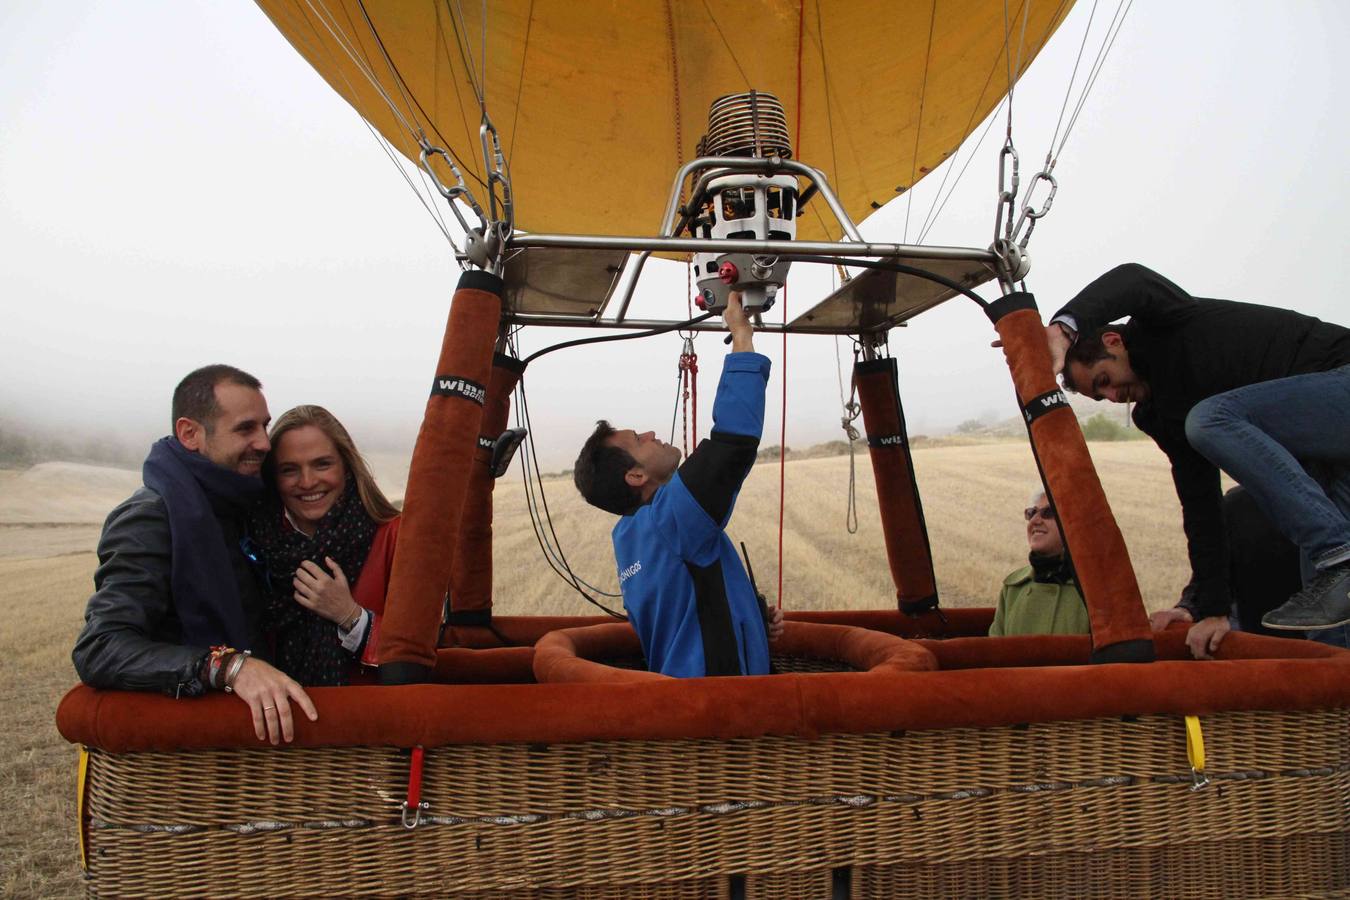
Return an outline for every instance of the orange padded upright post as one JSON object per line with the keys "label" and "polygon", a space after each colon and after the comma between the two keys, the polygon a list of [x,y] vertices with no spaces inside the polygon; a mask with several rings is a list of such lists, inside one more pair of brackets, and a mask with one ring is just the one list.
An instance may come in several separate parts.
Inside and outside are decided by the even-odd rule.
{"label": "orange padded upright post", "polygon": [[1123,537],[1110,509],[1077,420],[1053,372],[1043,325],[1032,294],[1017,291],[991,303],[986,311],[998,331],[1049,499],[1053,504],[1089,613],[1093,643],[1092,662],[1144,662],[1154,660],[1154,648],[1148,619]]}
{"label": "orange padded upright post", "polygon": [[464,272],[453,298],[431,393],[412,458],[401,524],[381,628],[379,653],[381,680],[387,684],[403,684],[429,680],[435,666],[438,631],[478,438],[500,315],[503,280],[489,272]]}
{"label": "orange padded upright post", "polygon": [[912,615],[936,609],[938,598],[930,545],[913,468],[902,406],[899,396],[897,366],[893,358],[861,361],[855,365],[854,373],[876,484],[884,538],[900,611]]}
{"label": "orange padded upright post", "polygon": [[494,357],[474,460],[471,470],[449,583],[450,625],[487,625],[491,620],[493,569],[492,555],[494,478],[491,469],[494,443],[506,428],[512,394],[524,368],[520,360],[497,352]]}

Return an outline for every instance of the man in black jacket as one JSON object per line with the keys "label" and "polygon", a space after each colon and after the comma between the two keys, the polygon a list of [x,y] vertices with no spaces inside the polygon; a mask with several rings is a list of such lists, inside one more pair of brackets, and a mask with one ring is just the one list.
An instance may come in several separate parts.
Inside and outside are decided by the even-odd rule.
{"label": "man in black jacket", "polygon": [[[1113,269],[1089,285],[1054,316],[1046,332],[1053,360],[1067,387],[1096,399],[1135,403],[1134,422],[1168,454],[1181,506],[1193,574],[1186,592],[1199,616],[1186,640],[1195,656],[1209,657],[1229,628],[1228,554],[1220,509],[1220,468],[1242,484],[1275,527],[1301,549],[1308,578],[1305,588],[1262,620],[1271,629],[1311,630],[1350,622],[1350,357],[1350,330],[1288,310],[1231,301],[1193,298],[1159,274],[1132,263]],[[1184,607],[1170,615],[1183,621],[1194,618]],[[1127,315],[1132,318],[1122,327],[1107,324]]]}
{"label": "man in black jacket", "polygon": [[80,678],[92,687],[131,690],[158,690],[177,696],[194,696],[211,689],[233,692],[249,705],[256,735],[273,743],[293,738],[292,700],[314,721],[318,715],[299,683],[250,653],[261,648],[259,625],[262,601],[246,530],[246,512],[263,490],[259,467],[270,447],[266,431],[270,418],[258,379],[231,366],[213,365],[191,372],[175,389],[172,405],[173,434],[155,443],[143,467],[144,486],[110,513],[100,540],[94,593],[87,604],[86,623],[72,654]]}

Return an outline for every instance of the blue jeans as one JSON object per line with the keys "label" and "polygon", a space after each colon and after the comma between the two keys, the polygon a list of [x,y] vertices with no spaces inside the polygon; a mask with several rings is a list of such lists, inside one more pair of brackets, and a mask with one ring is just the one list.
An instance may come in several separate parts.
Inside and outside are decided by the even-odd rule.
{"label": "blue jeans", "polygon": [[[1185,422],[1186,437],[1193,448],[1240,483],[1247,490],[1274,526],[1299,548],[1304,557],[1318,570],[1350,559],[1350,365],[1327,372],[1289,377],[1250,385],[1207,398],[1194,406]],[[1321,484],[1305,467],[1305,461],[1325,474]]]}
{"label": "blue jeans", "polygon": [[[1350,365],[1326,372],[1295,376],[1250,385],[1207,398],[1192,409],[1185,422],[1186,436],[1192,447],[1242,485],[1276,528],[1300,549],[1305,583],[1315,571],[1350,559]],[[1344,646],[1347,636],[1345,627],[1310,633],[1311,638]]]}

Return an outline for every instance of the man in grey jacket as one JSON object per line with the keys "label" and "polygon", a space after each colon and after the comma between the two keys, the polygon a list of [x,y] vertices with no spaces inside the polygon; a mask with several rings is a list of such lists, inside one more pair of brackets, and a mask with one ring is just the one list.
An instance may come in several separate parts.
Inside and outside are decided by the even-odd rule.
{"label": "man in grey jacket", "polygon": [[259,564],[246,533],[246,510],[262,494],[261,464],[270,447],[266,430],[270,418],[258,379],[234,367],[213,364],[190,373],[175,389],[172,405],[173,433],[154,444],[143,468],[144,485],[108,515],[99,544],[95,589],[86,608],[86,622],[73,651],[74,666],[85,683],[98,688],[162,691],[177,696],[196,696],[213,689],[234,693],[249,706],[257,738],[275,743],[293,740],[292,701],[313,721],[318,715],[301,685],[252,653],[262,649],[259,624],[262,607]]}

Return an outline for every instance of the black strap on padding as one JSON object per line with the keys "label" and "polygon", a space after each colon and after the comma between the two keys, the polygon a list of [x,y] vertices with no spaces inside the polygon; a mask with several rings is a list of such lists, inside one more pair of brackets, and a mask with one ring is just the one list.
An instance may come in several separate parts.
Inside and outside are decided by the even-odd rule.
{"label": "black strap on padding", "polygon": [[985,312],[991,322],[997,325],[999,320],[1010,313],[1026,309],[1038,310],[1034,295],[1028,292],[1018,291],[1009,294],[987,305]]}
{"label": "black strap on padding", "polygon": [[477,443],[478,449],[491,452],[495,446],[496,442],[495,438],[485,436],[480,434],[477,439]]}
{"label": "black strap on padding", "polygon": [[902,447],[906,446],[906,440],[905,435],[897,433],[898,434],[870,435],[867,436],[868,447],[879,448],[895,446]]}
{"label": "black strap on padding", "polygon": [[946,620],[939,607],[939,597],[935,594],[922,598],[909,600],[897,598],[900,612],[913,618],[930,611],[937,612],[939,616]]}
{"label": "black strap on padding", "polygon": [[470,270],[462,273],[456,289],[478,290],[494,294],[501,298],[504,292],[504,280],[499,276],[482,270]]}
{"label": "black strap on padding", "polygon": [[1064,391],[1058,388],[1042,394],[1034,398],[1023,406],[1023,413],[1028,426],[1039,417],[1058,409],[1069,408],[1070,404]]}
{"label": "black strap on padding", "polygon": [[450,374],[438,374],[433,383],[431,391],[432,396],[456,397],[469,400],[480,406],[484,406],[486,395],[486,388],[481,384],[461,376]]}

